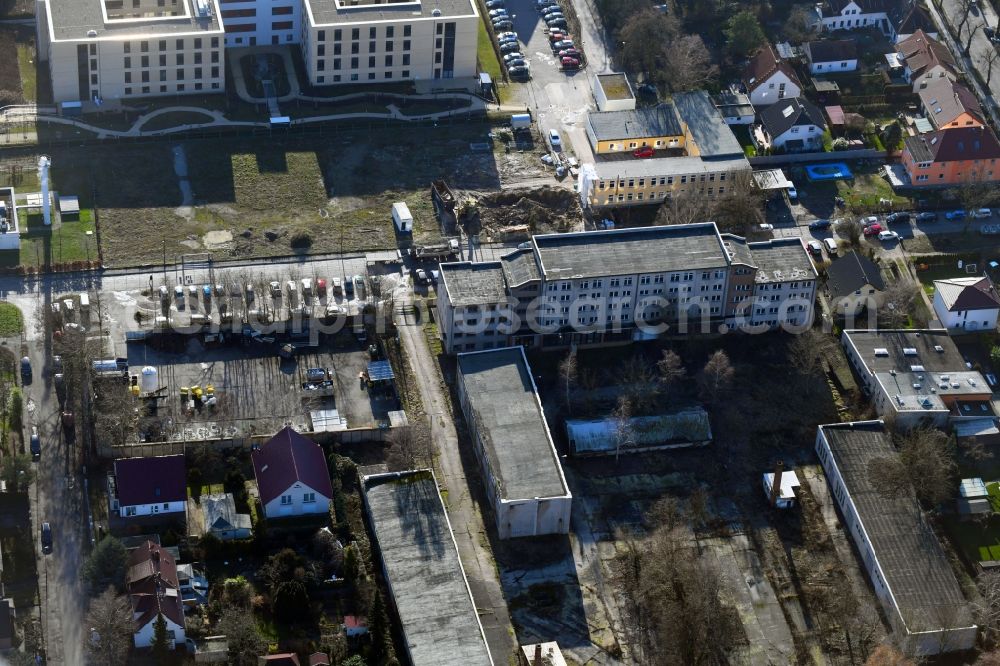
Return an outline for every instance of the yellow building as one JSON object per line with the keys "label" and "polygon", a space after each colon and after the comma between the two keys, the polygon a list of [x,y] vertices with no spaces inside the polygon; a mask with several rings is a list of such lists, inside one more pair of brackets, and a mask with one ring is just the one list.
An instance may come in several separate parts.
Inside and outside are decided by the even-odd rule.
{"label": "yellow building", "polygon": [[673,104],[663,103],[654,107],[617,111],[596,112],[588,114],[587,133],[595,154],[611,154],[634,150],[644,147],[650,147],[655,150],[684,149],[686,144],[684,129]]}

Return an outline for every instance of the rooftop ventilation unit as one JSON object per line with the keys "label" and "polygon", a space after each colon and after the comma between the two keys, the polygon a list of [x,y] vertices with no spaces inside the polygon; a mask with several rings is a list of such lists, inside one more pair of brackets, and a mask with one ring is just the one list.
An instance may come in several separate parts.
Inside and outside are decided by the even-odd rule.
{"label": "rooftop ventilation unit", "polygon": [[431,13],[433,17],[440,17],[441,15],[441,10],[438,8],[434,8]]}
{"label": "rooftop ventilation unit", "polygon": [[876,357],[887,357],[889,354],[888,349],[884,348],[875,348],[874,353]]}
{"label": "rooftop ventilation unit", "polygon": [[935,351],[939,353],[943,353],[945,351],[944,350],[943,346],[939,345],[935,345],[934,347]]}
{"label": "rooftop ventilation unit", "polygon": [[910,371],[913,372],[924,372],[925,370],[924,366],[920,365],[911,365],[910,367]]}
{"label": "rooftop ventilation unit", "polygon": [[915,390],[920,390],[922,387],[923,386],[919,383],[913,383],[912,386]]}
{"label": "rooftop ventilation unit", "polygon": [[97,37],[97,31],[92,29],[87,31],[87,36],[89,37],[93,37],[91,38]]}
{"label": "rooftop ventilation unit", "polygon": [[917,356],[918,352],[916,348],[904,348],[903,351],[904,355],[909,356]]}

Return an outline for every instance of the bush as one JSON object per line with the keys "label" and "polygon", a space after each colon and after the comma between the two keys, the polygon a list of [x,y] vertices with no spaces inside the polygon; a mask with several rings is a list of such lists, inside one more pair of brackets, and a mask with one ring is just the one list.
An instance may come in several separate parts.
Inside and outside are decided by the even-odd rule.
{"label": "bush", "polygon": [[313,237],[307,232],[303,231],[299,231],[292,236],[290,240],[290,246],[296,250],[302,250],[304,251],[310,249],[313,243]]}

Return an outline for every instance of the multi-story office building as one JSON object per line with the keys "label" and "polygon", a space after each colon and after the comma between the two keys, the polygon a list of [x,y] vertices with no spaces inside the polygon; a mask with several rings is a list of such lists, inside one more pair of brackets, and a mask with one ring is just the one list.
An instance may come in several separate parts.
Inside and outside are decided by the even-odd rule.
{"label": "multi-story office building", "polygon": [[442,80],[475,77],[479,15],[472,0],[407,1],[345,0],[138,0],[37,0],[39,57],[49,65],[55,102],[108,101],[146,96],[220,92],[225,89],[224,47],[297,44],[301,49],[309,82],[314,85],[366,82]]}
{"label": "multi-story office building", "polygon": [[[651,204],[657,204],[683,194],[712,198],[724,195],[731,190],[734,176],[741,172],[749,173],[751,169],[740,144],[705,91],[676,94],[671,103],[649,110],[625,112],[599,112],[589,114],[587,129],[596,157],[594,163],[581,165],[578,185],[582,206],[594,208]],[[645,159],[601,159],[604,154],[641,146],[663,149],[683,150],[683,154]]]}
{"label": "multi-story office building", "polygon": [[531,249],[520,249],[494,262],[441,264],[442,285],[438,300],[438,320],[445,351],[449,353],[498,348],[513,345],[553,347],[620,343],[653,338],[665,333],[714,332],[734,327],[750,330],[809,326],[812,320],[817,274],[799,239],[783,239],[753,244],[738,236],[720,234],[714,222],[695,224],[592,232],[533,236]]}
{"label": "multi-story office building", "polygon": [[223,27],[217,0],[39,0],[37,4],[38,57],[49,64],[55,102],[115,100],[154,95],[219,92],[225,88]]}
{"label": "multi-story office building", "polygon": [[377,82],[411,80],[439,80],[476,76],[479,13],[471,0],[455,0],[387,2],[376,0],[301,0],[306,2],[301,44],[308,77],[313,86],[357,82]]}

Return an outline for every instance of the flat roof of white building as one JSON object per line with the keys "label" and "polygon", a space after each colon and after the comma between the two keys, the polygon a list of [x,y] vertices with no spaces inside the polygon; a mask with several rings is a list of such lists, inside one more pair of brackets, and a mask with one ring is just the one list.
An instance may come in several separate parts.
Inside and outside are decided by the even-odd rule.
{"label": "flat roof of white building", "polygon": [[464,380],[468,402],[474,412],[484,449],[491,462],[491,467],[500,485],[500,498],[511,500],[565,496],[569,494],[523,349],[519,346],[500,349],[458,354],[458,366]]}
{"label": "flat roof of white building", "polygon": [[[73,40],[93,40],[110,39],[115,41],[153,39],[159,36],[169,37],[190,36],[218,36],[224,33],[218,0],[166,0],[162,8],[153,0],[142,0],[144,7],[134,8],[131,0],[120,2],[121,8],[117,10],[115,2],[107,0],[45,0],[50,35],[54,41]],[[155,45],[151,45],[150,53],[157,52]]]}
{"label": "flat roof of white building", "polygon": [[[306,11],[313,26],[336,25],[356,23],[397,22],[415,21],[426,19],[452,18],[479,15],[472,0],[424,0],[395,2],[391,0],[379,2],[371,0],[305,0]],[[368,40],[368,35],[361,35],[361,39]]]}
{"label": "flat roof of white building", "polygon": [[434,475],[429,469],[363,476],[363,489],[366,505],[389,587],[402,626],[404,641],[414,666],[492,666],[493,662],[483,632]]}

